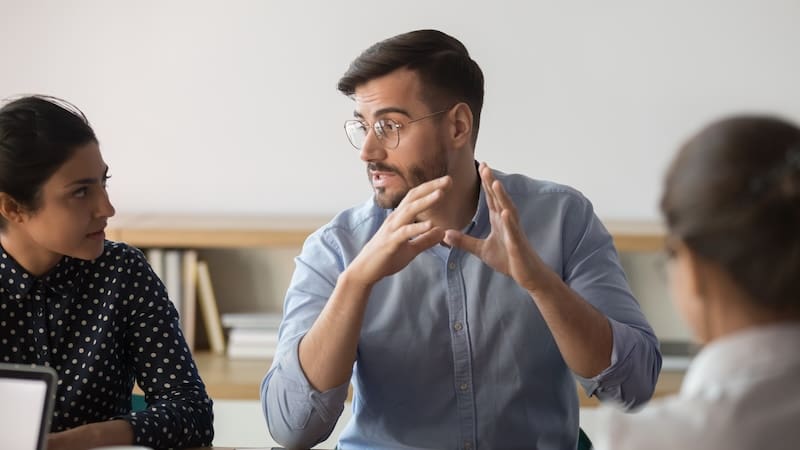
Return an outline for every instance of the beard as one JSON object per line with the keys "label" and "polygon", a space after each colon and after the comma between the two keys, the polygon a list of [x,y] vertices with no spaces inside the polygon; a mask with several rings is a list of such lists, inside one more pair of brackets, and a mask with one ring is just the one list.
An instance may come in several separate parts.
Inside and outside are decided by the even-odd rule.
{"label": "beard", "polygon": [[425,161],[421,164],[412,165],[404,172],[396,166],[380,163],[368,163],[367,168],[368,178],[371,179],[370,174],[370,170],[376,170],[394,173],[402,178],[405,182],[406,188],[393,193],[388,193],[385,187],[374,188],[376,202],[381,208],[388,209],[396,209],[411,189],[426,182],[443,176],[448,174],[446,152],[442,145],[437,145],[431,159]]}

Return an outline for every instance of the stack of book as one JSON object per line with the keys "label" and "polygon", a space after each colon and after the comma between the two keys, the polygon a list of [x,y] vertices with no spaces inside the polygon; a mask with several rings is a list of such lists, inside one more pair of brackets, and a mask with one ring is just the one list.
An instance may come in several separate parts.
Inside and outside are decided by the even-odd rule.
{"label": "stack of book", "polygon": [[668,340],[660,342],[660,348],[662,355],[662,371],[686,371],[695,355],[699,352],[700,348],[697,344],[689,341],[678,341]]}
{"label": "stack of book", "polygon": [[198,308],[203,320],[211,349],[213,353],[221,354],[225,352],[225,342],[216,299],[212,285],[207,263],[198,259],[198,251],[176,249],[148,248],[145,254],[154,272],[162,281],[166,288],[169,298],[174,304],[180,316],[180,326],[189,348],[193,350],[195,346]]}
{"label": "stack of book", "polygon": [[228,313],[222,315],[222,326],[229,329],[227,344],[227,354],[230,359],[270,359],[274,357],[278,341],[278,331],[282,316],[278,313]]}

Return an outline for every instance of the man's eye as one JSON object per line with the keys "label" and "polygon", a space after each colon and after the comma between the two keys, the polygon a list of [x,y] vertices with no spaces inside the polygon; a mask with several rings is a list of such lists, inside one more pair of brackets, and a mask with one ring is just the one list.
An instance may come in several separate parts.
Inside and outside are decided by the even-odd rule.
{"label": "man's eye", "polygon": [[397,125],[398,124],[391,120],[383,120],[379,122],[379,124],[383,131],[390,132],[396,131]]}

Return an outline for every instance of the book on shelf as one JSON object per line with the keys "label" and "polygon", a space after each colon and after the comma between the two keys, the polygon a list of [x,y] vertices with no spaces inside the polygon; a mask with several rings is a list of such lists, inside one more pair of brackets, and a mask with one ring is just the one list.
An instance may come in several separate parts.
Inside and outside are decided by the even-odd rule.
{"label": "book on shelf", "polygon": [[170,299],[174,304],[177,311],[181,314],[182,312],[181,297],[183,273],[182,266],[182,251],[171,249],[164,251],[164,277],[163,281]]}
{"label": "book on shelf", "polygon": [[278,334],[277,329],[245,328],[234,328],[229,331],[227,346],[227,354],[229,358],[235,359],[239,358],[256,359],[268,359],[274,357],[278,341]]}
{"label": "book on shelf", "polygon": [[196,278],[196,265],[198,256],[196,250],[187,250],[150,248],[145,251],[146,257],[153,271],[159,278],[166,289],[167,295],[174,305],[179,314],[181,329],[190,349],[194,350],[196,322]]}
{"label": "book on shelf", "polygon": [[194,250],[185,250],[183,253],[183,266],[182,307],[182,311],[180,311],[180,323],[185,339],[190,350],[194,350],[196,338],[197,306],[197,285],[198,279],[197,275],[198,253]]}
{"label": "book on shelf", "polygon": [[145,255],[153,271],[163,283],[165,282],[164,259],[164,253],[163,249],[159,248],[150,248],[146,250]]}
{"label": "book on shelf", "polygon": [[683,371],[687,370],[692,360],[699,350],[699,346],[689,341],[677,341],[667,340],[660,342],[660,348],[662,355],[662,371]]}
{"label": "book on shelf", "polygon": [[212,353],[225,354],[225,339],[218,310],[216,298],[214,294],[207,262],[201,260],[197,265],[198,291],[198,299],[201,311],[208,336]]}
{"label": "book on shelf", "polygon": [[253,359],[268,359],[274,357],[278,341],[278,332],[282,316],[277,313],[227,313],[222,316],[222,323],[224,327],[229,329],[227,347],[227,354],[229,358],[236,359],[242,358]]}
{"label": "book on shelf", "polygon": [[223,327],[228,328],[271,328],[278,329],[283,316],[279,313],[273,313],[265,312],[263,313],[250,312],[246,313],[224,313],[221,318]]}

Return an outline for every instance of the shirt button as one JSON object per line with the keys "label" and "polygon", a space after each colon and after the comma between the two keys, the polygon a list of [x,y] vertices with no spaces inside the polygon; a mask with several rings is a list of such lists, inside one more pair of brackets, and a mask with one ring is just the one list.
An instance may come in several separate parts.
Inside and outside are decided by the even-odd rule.
{"label": "shirt button", "polygon": [[451,270],[455,270],[456,268],[456,263],[454,262],[450,262],[448,265],[449,269]]}
{"label": "shirt button", "polygon": [[469,386],[465,383],[463,383],[459,386],[461,391],[466,391],[468,387]]}
{"label": "shirt button", "polygon": [[463,328],[463,326],[461,322],[459,321],[457,322],[455,322],[454,327],[455,331],[461,331]]}

